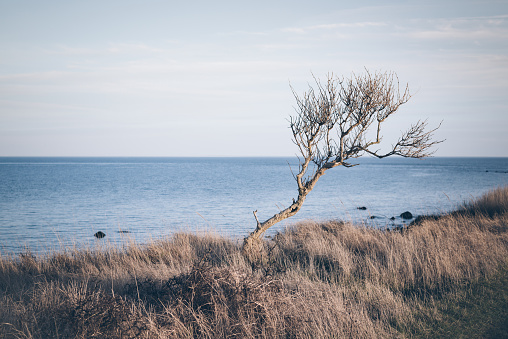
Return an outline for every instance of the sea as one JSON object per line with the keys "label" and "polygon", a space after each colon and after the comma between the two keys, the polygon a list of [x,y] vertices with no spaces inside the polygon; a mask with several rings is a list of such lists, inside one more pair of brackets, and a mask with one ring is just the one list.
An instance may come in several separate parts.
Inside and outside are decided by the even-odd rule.
{"label": "sea", "polygon": [[[294,157],[199,158],[143,157],[0,157],[0,255],[15,255],[28,251],[39,254],[104,246],[124,246],[134,243],[141,245],[160,239],[168,238],[178,232],[212,233],[240,240],[254,230],[256,223],[253,210],[262,222],[291,204],[293,198],[297,198],[297,186],[293,175],[298,171],[298,159]],[[508,185],[508,158],[483,158],[433,157],[419,160],[392,157],[384,159],[358,158],[352,168],[340,167],[328,170],[309,194],[301,210],[294,216],[274,226],[267,233],[268,237],[303,220],[321,221],[336,220],[350,221],[362,226],[384,228],[398,227],[411,222],[400,217],[401,212],[410,211],[414,216],[446,213],[490,190]],[[107,235],[100,240],[93,235],[100,231]]]}

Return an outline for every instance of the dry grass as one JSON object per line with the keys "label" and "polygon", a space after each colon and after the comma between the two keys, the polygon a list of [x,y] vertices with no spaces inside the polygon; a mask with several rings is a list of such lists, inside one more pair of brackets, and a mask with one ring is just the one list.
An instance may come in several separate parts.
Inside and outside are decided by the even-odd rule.
{"label": "dry grass", "polygon": [[458,299],[461,287],[507,272],[499,269],[508,263],[508,188],[500,188],[446,216],[425,220],[401,231],[384,231],[338,222],[318,223],[308,222],[297,224],[264,243],[264,262],[251,264],[241,255],[240,244],[218,236],[182,234],[143,246],[132,245],[124,249],[69,251],[38,258],[27,252],[15,258],[0,257],[0,337],[17,338],[180,338],[203,337],[378,338],[408,337],[428,333],[428,328],[442,317],[443,302]]}

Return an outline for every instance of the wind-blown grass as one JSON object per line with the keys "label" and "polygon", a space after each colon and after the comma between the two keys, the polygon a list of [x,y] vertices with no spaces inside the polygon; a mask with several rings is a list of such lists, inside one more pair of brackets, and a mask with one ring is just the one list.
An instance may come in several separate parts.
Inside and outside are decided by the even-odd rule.
{"label": "wind-blown grass", "polygon": [[[17,257],[0,257],[0,337],[31,338],[172,338],[210,337],[381,338],[424,336],[451,332],[443,325],[443,332],[433,331],[440,323],[446,324],[458,311],[449,306],[474,299],[475,286],[492,285],[506,297],[505,280],[508,255],[508,188],[500,188],[460,208],[455,212],[436,218],[424,219],[408,228],[397,231],[378,230],[340,222],[315,223],[310,221],[299,223],[265,241],[265,252],[262,261],[254,264],[248,262],[241,254],[240,243],[215,235],[178,234],[171,238],[141,246],[131,245],[123,249],[69,251],[38,258],[27,252]],[[501,304],[501,316],[506,315],[506,306]]]}

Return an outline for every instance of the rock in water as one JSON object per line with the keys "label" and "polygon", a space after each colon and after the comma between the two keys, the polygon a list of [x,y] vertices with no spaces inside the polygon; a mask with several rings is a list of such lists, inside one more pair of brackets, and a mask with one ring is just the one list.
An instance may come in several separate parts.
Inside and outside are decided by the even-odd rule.
{"label": "rock in water", "polygon": [[403,212],[400,216],[401,218],[406,219],[412,219],[413,217],[412,213],[408,211]]}
{"label": "rock in water", "polygon": [[95,237],[99,239],[103,238],[107,235],[101,231],[99,231],[93,235],[95,236]]}
{"label": "rock in water", "polygon": [[368,209],[364,206],[360,206],[362,207],[357,207],[358,210],[366,210]]}

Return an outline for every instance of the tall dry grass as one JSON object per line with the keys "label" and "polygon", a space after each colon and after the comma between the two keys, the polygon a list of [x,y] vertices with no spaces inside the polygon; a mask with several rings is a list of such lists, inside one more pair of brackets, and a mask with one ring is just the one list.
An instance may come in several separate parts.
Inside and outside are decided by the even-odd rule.
{"label": "tall dry grass", "polygon": [[240,244],[216,235],[177,234],[173,238],[139,246],[133,244],[123,249],[67,251],[38,258],[28,252],[15,257],[0,257],[0,336],[10,338],[206,338],[228,337],[361,338],[378,338],[409,337],[426,324],[421,322],[420,313],[432,314],[432,302],[444,298],[462,284],[495,275],[500,266],[506,265],[508,256],[508,188],[500,188],[448,215],[426,220],[403,230],[389,231],[356,226],[340,222],[315,223],[304,221],[265,241],[264,261],[250,264],[241,254]]}

